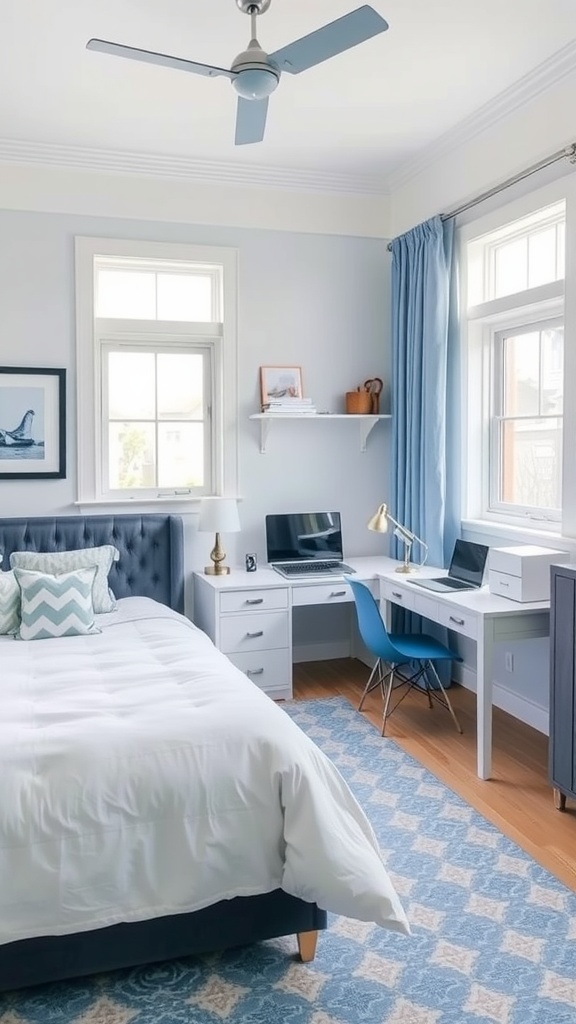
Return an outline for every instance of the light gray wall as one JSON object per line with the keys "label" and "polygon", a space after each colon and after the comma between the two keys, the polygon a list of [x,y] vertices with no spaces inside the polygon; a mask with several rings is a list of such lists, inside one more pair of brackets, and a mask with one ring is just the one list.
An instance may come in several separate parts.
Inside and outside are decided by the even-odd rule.
{"label": "light gray wall", "polygon": [[[273,423],[266,455],[259,452],[259,423],[247,419],[259,404],[259,366],[266,364],[301,364],[305,391],[321,410],[344,411],[344,393],[374,375],[390,380],[389,301],[389,260],[385,240],[218,227],[0,210],[0,365],[67,367],[68,373],[68,471],[66,481],[0,481],[0,516],[76,513],[76,455],[74,237],[80,235],[230,246],[239,249],[239,488],[242,534],[227,539],[229,561],[241,560],[245,551],[254,551],[264,560],[264,517],[267,512],[336,509],[342,512],[346,552],[349,556],[382,552],[382,539],[366,530],[365,522],[388,492],[390,424],[379,423],[368,440],[367,451],[360,453],[358,424],[338,421]],[[187,524],[189,570],[203,567],[210,547],[209,537],[195,534],[195,516]],[[327,633],[339,626],[327,623]]]}

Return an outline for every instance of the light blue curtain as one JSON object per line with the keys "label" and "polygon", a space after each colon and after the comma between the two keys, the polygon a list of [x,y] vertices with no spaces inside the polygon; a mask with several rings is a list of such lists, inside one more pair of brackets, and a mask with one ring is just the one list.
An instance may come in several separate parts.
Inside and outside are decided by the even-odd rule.
{"label": "light blue curtain", "polygon": [[[459,464],[457,416],[459,373],[456,359],[457,345],[456,267],[453,258],[454,222],[435,217],[392,241],[392,414],[392,479],[389,505],[393,516],[427,542],[429,564],[440,566],[447,564],[459,527],[457,468]],[[412,558],[418,561],[419,549],[414,545]],[[401,543],[395,553],[399,558],[404,551]]]}
{"label": "light blue curtain", "polygon": [[[455,541],[460,532],[460,484],[459,413],[460,377],[458,351],[457,262],[454,258],[454,222],[435,217],[392,242],[392,320],[393,400],[391,507],[394,516],[428,544],[428,561],[431,565],[447,566]],[[395,629],[431,633],[447,644],[447,631],[439,625],[426,622],[424,628],[419,615],[405,615],[392,621]],[[449,664],[437,665],[444,687],[451,685]],[[402,558],[404,545],[397,541],[395,555]],[[418,560],[421,553],[417,544],[413,546],[412,559]]]}

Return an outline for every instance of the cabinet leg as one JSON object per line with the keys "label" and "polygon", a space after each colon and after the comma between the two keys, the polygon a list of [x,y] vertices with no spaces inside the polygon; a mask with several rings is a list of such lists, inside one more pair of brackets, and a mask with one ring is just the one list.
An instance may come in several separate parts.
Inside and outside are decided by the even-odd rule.
{"label": "cabinet leg", "polygon": [[303,932],[297,934],[298,947],[301,961],[305,963],[310,962],[314,959],[315,955],[318,936],[318,930]]}
{"label": "cabinet leg", "polygon": [[564,811],[566,806],[566,798],[565,794],[560,791],[556,786],[553,790],[554,800],[554,804],[556,808],[560,811]]}

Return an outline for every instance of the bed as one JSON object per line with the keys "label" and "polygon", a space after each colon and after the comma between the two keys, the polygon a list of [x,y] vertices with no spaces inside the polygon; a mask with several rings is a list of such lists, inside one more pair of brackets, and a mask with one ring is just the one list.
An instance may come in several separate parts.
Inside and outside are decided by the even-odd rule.
{"label": "bed", "polygon": [[183,531],[180,517],[150,514],[0,520],[0,547],[5,571],[13,551],[67,551],[113,544],[121,554],[110,570],[109,583],[118,601],[118,610],[98,616],[98,635],[23,642],[0,637],[0,760],[0,932],[0,991],[240,945],[295,933],[303,960],[313,959],[317,932],[327,926],[327,909],[407,932],[403,910],[384,869],[369,825],[333,766],[282,711],[227,660],[184,615]]}

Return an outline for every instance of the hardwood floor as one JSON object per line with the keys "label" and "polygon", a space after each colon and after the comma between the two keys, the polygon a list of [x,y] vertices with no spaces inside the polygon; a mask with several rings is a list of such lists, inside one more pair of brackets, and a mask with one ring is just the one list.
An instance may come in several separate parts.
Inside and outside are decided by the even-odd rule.
{"label": "hardwood floor", "polygon": [[[410,693],[388,721],[386,734],[489,820],[565,884],[576,891],[576,803],[568,801],[565,813],[556,810],[547,774],[547,738],[499,709],[494,709],[493,779],[481,782],[476,775],[476,738],[475,695],[456,684],[450,690],[450,697],[464,731],[463,736],[457,732],[448,712],[439,706],[429,709],[426,698],[421,694]],[[368,677],[368,669],[361,662],[350,658],[294,665],[294,699],[325,698],[338,695],[345,696],[356,708]],[[367,698],[362,713],[380,730],[381,726],[382,702],[376,691]]]}

